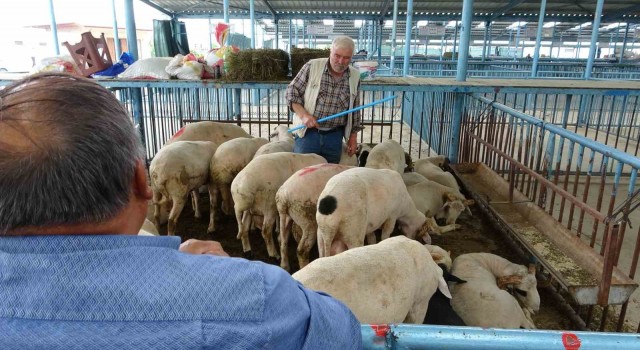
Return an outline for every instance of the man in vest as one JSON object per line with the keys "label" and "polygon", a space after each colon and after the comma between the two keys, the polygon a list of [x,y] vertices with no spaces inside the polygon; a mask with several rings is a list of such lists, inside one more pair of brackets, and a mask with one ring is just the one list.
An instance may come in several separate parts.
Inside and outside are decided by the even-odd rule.
{"label": "man in vest", "polygon": [[351,113],[319,124],[316,120],[359,106],[359,71],[349,65],[354,51],[355,44],[352,39],[346,36],[338,36],[333,40],[329,58],[314,59],[306,63],[289,85],[286,92],[286,97],[290,108],[295,113],[294,126],[304,125],[304,128],[294,132],[295,141],[294,152],[299,153],[315,153],[324,157],[329,163],[339,163],[342,151],[342,137],[347,141],[347,152],[351,157],[356,151],[357,132],[362,130],[360,112]]}

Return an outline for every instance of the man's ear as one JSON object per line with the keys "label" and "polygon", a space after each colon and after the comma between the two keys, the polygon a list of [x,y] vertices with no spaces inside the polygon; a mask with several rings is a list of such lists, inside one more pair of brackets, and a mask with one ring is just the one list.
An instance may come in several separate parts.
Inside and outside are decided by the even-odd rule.
{"label": "man's ear", "polygon": [[147,181],[146,171],[143,160],[138,160],[135,167],[134,176],[132,187],[133,187],[133,192],[135,196],[141,199],[147,200],[151,200],[153,195],[152,190]]}

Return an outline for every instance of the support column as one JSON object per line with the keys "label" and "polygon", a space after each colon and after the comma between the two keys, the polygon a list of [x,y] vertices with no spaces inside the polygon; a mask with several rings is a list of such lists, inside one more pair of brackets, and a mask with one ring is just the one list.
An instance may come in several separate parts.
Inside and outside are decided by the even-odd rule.
{"label": "support column", "polygon": [[137,35],[135,21],[134,13],[133,0],[125,0],[125,15],[126,25],[127,43],[129,54],[133,57],[134,61],[137,61],[139,57],[138,54],[137,39]]}
{"label": "support column", "polygon": [[557,23],[557,21],[552,28],[551,40],[549,56],[550,58],[553,57],[553,46],[555,35],[555,31]]}
{"label": "support column", "polygon": [[49,0],[49,5],[50,15],[53,43],[55,55],[60,55],[60,49],[57,31],[57,26],[54,8],[53,0]]}
{"label": "support column", "polygon": [[488,21],[486,22],[485,23],[484,33],[483,44],[482,57],[482,61],[483,63],[486,59],[486,54],[488,35],[489,26],[490,22]]}
{"label": "support column", "polygon": [[626,49],[628,35],[629,29],[630,24],[628,22],[625,27],[625,31],[624,35],[623,42],[621,50],[621,54],[619,60],[619,64],[622,64],[624,57],[624,53]]}
{"label": "support column", "polygon": [[546,12],[546,0],[541,0],[539,18],[537,30],[536,41],[533,60],[531,76],[533,78],[537,77],[538,68],[541,43],[543,32],[545,12]]}
{"label": "support column", "polygon": [[[223,19],[224,23],[229,23],[229,0],[223,0]],[[224,45],[224,43],[221,43],[221,45]]]}
{"label": "support column", "polygon": [[379,22],[379,26],[378,45],[378,58],[377,56],[378,66],[382,65],[381,64],[381,49],[383,41],[383,34],[384,24],[384,20],[380,20]]}
{"label": "support column", "polygon": [[518,25],[516,33],[515,44],[514,61],[516,60],[518,56],[519,41],[520,39],[521,27],[522,26]]}
{"label": "support column", "polygon": [[396,30],[397,24],[398,4],[398,0],[394,0],[393,15],[393,19],[391,39],[391,48],[390,61],[390,65],[391,75],[395,75],[394,69],[395,69],[396,44]]}
{"label": "support column", "polygon": [[[473,11],[473,0],[464,0],[463,5],[460,45],[458,57],[456,81],[466,81],[467,69],[471,31]],[[449,153],[448,155],[451,162],[455,164],[458,163],[458,150],[460,141],[462,118],[463,105],[465,97],[465,93],[457,93],[455,98],[454,105],[452,126]]]}
{"label": "support column", "polygon": [[115,61],[118,61],[120,57],[121,53],[121,47],[119,37],[119,33],[118,28],[116,11],[115,0],[112,0],[112,15],[113,19],[114,39]]}
{"label": "support column", "polygon": [[595,16],[594,14],[593,27],[589,55],[586,68],[585,67],[584,79],[590,79],[595,59],[597,42],[599,29],[601,18],[603,8],[604,0],[598,0],[597,2]]}
{"label": "support column", "polygon": [[[134,61],[138,60],[137,36],[136,29],[134,11],[133,0],[125,0],[124,3],[126,31],[128,51]],[[134,125],[138,126],[138,131],[140,135],[142,144],[146,147],[145,126],[143,115],[142,98],[142,92],[140,88],[131,89],[132,94],[133,116]]]}
{"label": "support column", "polygon": [[405,50],[404,55],[403,76],[409,75],[409,68],[410,46],[411,34],[413,11],[413,0],[407,0],[407,11],[405,37],[405,43],[404,48]]}
{"label": "support column", "polygon": [[452,52],[452,60],[455,60],[456,58],[456,54],[457,50],[456,45],[457,47],[458,28],[458,21],[456,21],[455,24],[453,43]]}
{"label": "support column", "polygon": [[290,17],[289,21],[288,36],[288,49],[289,55],[291,55],[292,49],[292,20]]}
{"label": "support column", "polygon": [[575,58],[578,59],[579,57],[579,52],[581,48],[581,42],[580,40],[582,28],[580,25],[578,32],[576,43],[576,54]]}
{"label": "support column", "polygon": [[280,35],[280,31],[278,27],[278,20],[279,19],[275,18],[273,20],[273,25],[277,26],[275,27],[276,31],[275,46],[274,46],[276,50],[279,49],[280,44],[278,44],[278,38]]}
{"label": "support column", "polygon": [[487,59],[490,55],[491,57],[492,49],[492,28],[492,22],[488,22],[489,27],[490,25],[489,32],[489,36],[487,50]]}
{"label": "support column", "polygon": [[250,26],[251,26],[250,30],[251,48],[254,49],[256,48],[255,31],[255,0],[249,0],[250,10]]}

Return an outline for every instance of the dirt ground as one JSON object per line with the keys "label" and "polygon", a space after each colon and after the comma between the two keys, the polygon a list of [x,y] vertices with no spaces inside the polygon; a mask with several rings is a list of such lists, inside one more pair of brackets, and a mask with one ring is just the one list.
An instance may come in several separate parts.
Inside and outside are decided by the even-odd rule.
{"label": "dirt ground", "polygon": [[[457,222],[463,226],[460,230],[446,233],[441,236],[432,236],[433,243],[451,251],[452,258],[462,254],[474,252],[488,252],[500,255],[514,262],[526,264],[510,247],[495,230],[479,209],[472,207],[472,217],[465,213],[461,215]],[[191,205],[186,205],[182,213],[177,226],[177,235],[184,240],[191,238],[204,239],[211,239],[219,241],[231,257],[243,257],[241,241],[236,239],[237,227],[235,218],[231,216],[223,216],[216,219],[217,230],[213,235],[207,234],[208,218],[208,198],[207,194],[202,194],[199,201],[203,217],[195,220]],[[572,330],[573,326],[568,318],[558,312],[559,306],[541,288],[541,310],[532,318],[539,329],[560,330]],[[276,265],[280,262],[268,257],[265,244],[258,230],[253,230],[249,233],[252,247],[253,260],[258,260]],[[296,245],[292,236],[289,243],[289,255],[292,272],[299,270],[296,254]],[[311,253],[312,260],[318,257],[317,248],[314,248]],[[166,224],[159,230],[162,235],[166,234]],[[400,232],[394,232],[394,236]]]}

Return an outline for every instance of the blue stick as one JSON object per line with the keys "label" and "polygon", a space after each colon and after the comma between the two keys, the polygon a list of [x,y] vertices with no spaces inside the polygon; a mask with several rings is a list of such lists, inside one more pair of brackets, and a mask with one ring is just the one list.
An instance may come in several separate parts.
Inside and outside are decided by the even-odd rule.
{"label": "blue stick", "polygon": [[[393,99],[397,97],[396,95],[392,95],[383,99],[361,106],[329,116],[317,120],[318,123],[333,119],[344,115],[350,113],[366,108],[385,102]],[[301,129],[305,127],[305,125],[300,125],[287,130],[289,133]]]}

